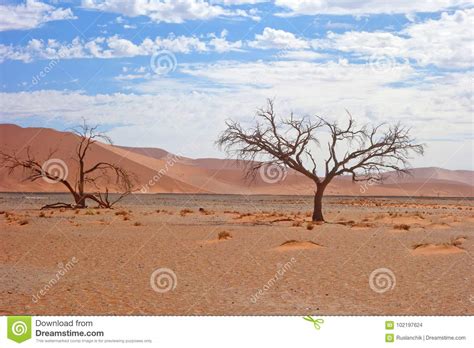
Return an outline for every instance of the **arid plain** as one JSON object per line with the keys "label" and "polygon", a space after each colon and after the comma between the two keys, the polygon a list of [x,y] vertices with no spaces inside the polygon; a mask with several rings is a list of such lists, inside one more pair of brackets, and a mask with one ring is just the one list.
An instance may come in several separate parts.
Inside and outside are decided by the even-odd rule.
{"label": "arid plain", "polygon": [[[68,198],[59,194],[25,194],[5,193],[0,195],[0,314],[15,314],[85,315],[112,314],[228,315],[233,314],[328,314],[474,315],[474,300],[472,272],[474,245],[474,202],[469,199],[327,197],[324,201],[327,223],[319,225],[310,222],[311,196],[186,195],[158,194],[128,196],[116,209],[38,210],[42,204]],[[160,268],[172,273],[168,279],[152,279]]]}

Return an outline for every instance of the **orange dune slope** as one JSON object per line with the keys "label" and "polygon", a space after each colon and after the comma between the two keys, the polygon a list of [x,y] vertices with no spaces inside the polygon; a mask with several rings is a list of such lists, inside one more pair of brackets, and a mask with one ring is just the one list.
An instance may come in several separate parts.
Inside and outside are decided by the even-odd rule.
{"label": "orange dune slope", "polygon": [[[315,191],[312,182],[300,174],[290,170],[278,183],[265,182],[258,174],[253,182],[245,179],[242,163],[233,160],[208,158],[198,159],[177,156],[158,148],[135,148],[111,145],[98,142],[92,146],[85,166],[89,166],[99,161],[106,161],[120,165],[134,174],[137,192],[152,193],[208,193],[231,194],[285,194],[292,195],[311,194]],[[328,195],[403,196],[474,197],[474,171],[455,171],[438,168],[412,168],[410,175],[399,176],[394,173],[386,173],[383,185],[353,184],[348,177],[336,178],[326,191]],[[78,138],[74,134],[46,128],[24,128],[10,124],[0,124],[0,150],[9,153],[17,153],[19,157],[25,156],[27,149],[40,163],[50,157],[60,159],[66,163],[69,172],[68,177],[73,180],[77,171],[77,165],[73,158]],[[59,184],[50,184],[43,180],[33,182],[25,181],[26,173],[21,170],[16,170],[11,174],[3,165],[0,171],[0,192],[62,192],[66,190]]]}

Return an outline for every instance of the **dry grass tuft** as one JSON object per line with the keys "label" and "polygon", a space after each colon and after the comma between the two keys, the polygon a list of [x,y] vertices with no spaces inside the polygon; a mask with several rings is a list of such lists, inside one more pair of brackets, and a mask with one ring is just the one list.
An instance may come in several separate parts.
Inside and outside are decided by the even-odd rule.
{"label": "dry grass tuft", "polygon": [[183,217],[187,215],[188,214],[190,214],[194,212],[190,209],[186,208],[187,209],[183,209],[180,211],[180,215]]}
{"label": "dry grass tuft", "polygon": [[218,239],[221,240],[225,240],[232,239],[232,237],[230,233],[226,231],[222,231],[218,233]]}
{"label": "dry grass tuft", "polygon": [[394,225],[393,228],[397,230],[404,230],[408,231],[410,229],[410,225],[404,224],[396,224],[398,225]]}

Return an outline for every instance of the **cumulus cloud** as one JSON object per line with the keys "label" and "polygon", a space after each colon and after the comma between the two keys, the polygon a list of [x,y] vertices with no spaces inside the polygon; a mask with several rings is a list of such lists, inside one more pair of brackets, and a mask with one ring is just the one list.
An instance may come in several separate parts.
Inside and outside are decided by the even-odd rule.
{"label": "cumulus cloud", "polygon": [[156,22],[177,23],[182,23],[187,20],[206,20],[218,17],[249,17],[253,19],[258,19],[258,16],[243,10],[230,10],[217,5],[213,5],[206,1],[200,0],[162,0],[154,1],[132,0],[83,0],[82,5],[84,8],[115,13],[129,17],[145,16]]}
{"label": "cumulus cloud", "polygon": [[65,9],[61,8],[57,8],[51,5],[34,0],[27,0],[25,4],[11,5],[0,4],[0,31],[15,30],[25,30],[39,27],[45,23],[52,21],[71,19],[75,18],[70,8]]}
{"label": "cumulus cloud", "polygon": [[304,39],[298,38],[292,33],[282,30],[274,29],[269,27],[265,27],[262,33],[255,35],[254,41],[249,42],[249,46],[254,48],[265,49],[305,49],[309,47],[309,43]]}
{"label": "cumulus cloud", "polygon": [[107,38],[103,37],[96,38],[89,41],[85,41],[77,37],[69,43],[61,43],[56,40],[42,40],[34,39],[30,40],[26,46],[11,46],[0,44],[0,62],[7,60],[17,60],[28,62],[39,59],[69,59],[92,58],[109,58],[130,57],[151,55],[158,50],[164,49],[176,53],[183,53],[216,51],[220,53],[235,50],[239,50],[242,45],[242,41],[230,42],[226,40],[225,36],[218,37],[214,34],[211,34],[206,42],[196,36],[170,36],[165,38],[157,37],[153,40],[149,38],[144,39],[141,43],[135,43],[131,41],[120,37],[116,35]]}
{"label": "cumulus cloud", "polygon": [[327,38],[313,41],[313,46],[318,49],[333,49],[348,52],[352,52],[368,58],[376,59],[383,56],[413,60],[420,66],[434,65],[445,68],[468,68],[473,66],[474,40],[472,33],[472,24],[474,20],[474,9],[456,11],[452,14],[442,13],[439,19],[430,19],[423,22],[411,24],[399,33],[377,32],[358,32],[352,31],[341,34],[328,33]]}
{"label": "cumulus cloud", "polygon": [[356,0],[305,0],[301,1],[287,0],[275,0],[275,4],[287,10],[287,11],[278,14],[282,16],[309,15],[325,14],[338,15],[357,15],[380,14],[384,13],[393,14],[398,14],[420,12],[436,12],[455,7],[470,6],[472,1],[462,0],[433,0],[427,1],[395,0],[391,1],[369,0],[364,1]]}

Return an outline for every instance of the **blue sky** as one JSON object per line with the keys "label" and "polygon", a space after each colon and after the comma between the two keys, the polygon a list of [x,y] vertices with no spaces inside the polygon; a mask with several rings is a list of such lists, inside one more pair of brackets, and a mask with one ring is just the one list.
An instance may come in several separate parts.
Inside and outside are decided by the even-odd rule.
{"label": "blue sky", "polygon": [[473,169],[472,134],[473,23],[474,12],[468,1],[361,1],[219,0],[137,1],[87,0],[83,1],[3,1],[0,7],[0,101],[2,105],[2,121],[27,126],[45,126],[62,130],[78,123],[83,117],[104,127],[118,144],[134,146],[154,146],[192,157],[223,157],[213,143],[228,117],[250,123],[256,108],[264,105],[266,97],[276,98],[276,106],[281,113],[320,114],[332,119],[344,119],[346,108],[362,123],[402,121],[412,127],[416,137],[428,145],[427,155],[413,162],[413,166],[440,166],[455,169]]}

